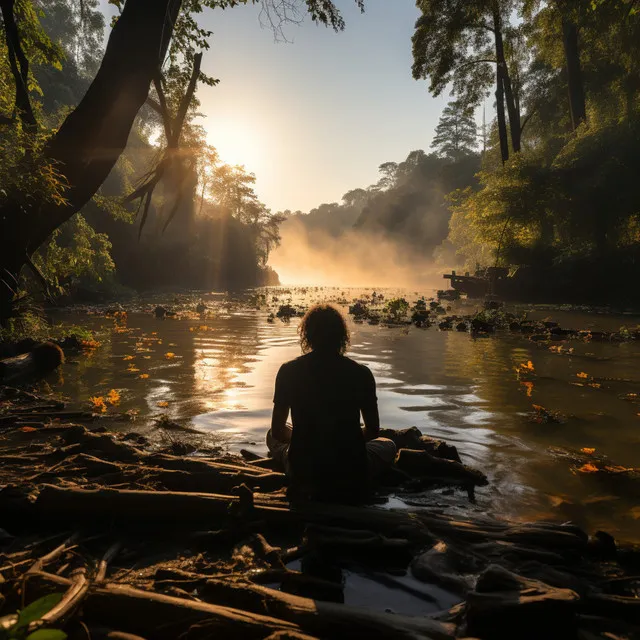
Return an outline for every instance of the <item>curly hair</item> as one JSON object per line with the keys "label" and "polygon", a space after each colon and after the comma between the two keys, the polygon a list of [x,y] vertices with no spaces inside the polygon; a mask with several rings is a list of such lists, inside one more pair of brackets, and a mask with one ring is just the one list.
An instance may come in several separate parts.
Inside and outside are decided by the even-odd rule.
{"label": "curly hair", "polygon": [[302,350],[305,354],[311,351],[319,352],[344,354],[349,343],[350,335],[344,318],[338,309],[331,305],[325,304],[319,304],[312,307],[307,311],[298,328]]}

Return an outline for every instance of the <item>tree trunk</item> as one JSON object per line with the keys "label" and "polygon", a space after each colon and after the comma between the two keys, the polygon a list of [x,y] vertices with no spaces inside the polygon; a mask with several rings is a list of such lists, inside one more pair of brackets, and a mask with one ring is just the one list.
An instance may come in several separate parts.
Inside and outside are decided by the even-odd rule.
{"label": "tree trunk", "polygon": [[503,93],[506,100],[506,104],[509,118],[509,126],[513,151],[520,152],[521,143],[520,112],[514,94],[507,63],[505,58],[503,37],[502,32],[502,22],[498,7],[496,3],[493,12],[495,46],[497,66],[501,76],[503,88]]}
{"label": "tree trunk", "polygon": [[65,202],[61,204],[34,199],[20,192],[10,193],[0,207],[0,321],[6,318],[11,308],[11,301],[19,273],[28,256],[44,243],[55,229],[68,220],[88,202],[106,178],[125,147],[132,126],[139,110],[147,98],[150,85],[166,53],[182,0],[128,0],[111,33],[99,71],[78,106],[66,119],[45,150],[45,157],[54,163],[68,185],[64,194]]}
{"label": "tree trunk", "polygon": [[572,127],[574,131],[581,123],[586,121],[586,110],[584,89],[582,77],[579,52],[578,33],[577,24],[563,15],[562,20],[562,30],[567,74],[569,98]]}
{"label": "tree trunk", "polygon": [[[509,152],[504,101],[504,86],[503,77],[504,71],[500,56],[502,48],[501,23],[500,16],[497,7],[494,7],[493,17],[494,25],[496,60],[496,102],[497,120],[501,153],[502,163],[506,163],[509,157]],[[502,58],[505,56],[502,50]]]}
{"label": "tree trunk", "polygon": [[496,93],[495,91],[498,130],[502,162],[503,164],[507,162],[509,158],[509,151],[505,112],[504,101],[504,89],[502,79],[502,71],[500,66],[496,66]]}

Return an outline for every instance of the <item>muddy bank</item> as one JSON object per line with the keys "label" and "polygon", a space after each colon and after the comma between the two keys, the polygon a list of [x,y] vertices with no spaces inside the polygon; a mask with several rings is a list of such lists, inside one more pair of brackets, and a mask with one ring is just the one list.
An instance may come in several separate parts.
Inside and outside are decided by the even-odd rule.
{"label": "muddy bank", "polygon": [[[270,461],[245,452],[243,457],[208,448],[185,455],[175,447],[162,448],[137,434],[110,434],[97,415],[84,416],[82,424],[69,423],[44,397],[4,388],[0,438],[1,600],[5,616],[44,596],[50,596],[27,624],[30,632],[42,627],[62,630],[71,638],[206,638],[214,634],[231,638],[498,638],[640,638],[639,551],[597,531],[591,536],[569,523],[516,523],[465,510],[465,501],[487,482],[482,473],[455,462],[456,449],[409,430],[393,434],[401,448],[398,467],[386,481],[401,498],[404,487],[412,492],[445,486],[462,490],[457,508],[382,509],[373,504],[357,506],[288,501],[285,476]],[[366,575],[381,589],[408,589],[401,576],[409,574],[426,585],[418,597],[431,602],[433,614],[414,616],[345,604],[343,573],[346,569]],[[437,594],[448,593],[451,607],[439,612]],[[10,627],[17,618],[7,617],[2,622]]]}

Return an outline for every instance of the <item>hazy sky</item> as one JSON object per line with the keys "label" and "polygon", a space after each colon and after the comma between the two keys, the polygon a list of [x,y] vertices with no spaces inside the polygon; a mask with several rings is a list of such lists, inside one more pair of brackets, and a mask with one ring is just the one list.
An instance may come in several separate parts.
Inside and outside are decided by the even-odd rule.
{"label": "hazy sky", "polygon": [[202,68],[221,81],[216,87],[201,87],[198,92],[210,143],[217,147],[223,161],[242,164],[257,177],[257,194],[272,209],[308,210],[324,202],[338,201],[348,189],[368,186],[377,180],[377,166],[386,161],[401,161],[412,149],[429,149],[433,131],[448,95],[435,99],[428,94],[426,82],[411,79],[411,37],[417,13],[414,0],[366,0],[366,13],[360,14],[353,0],[336,0],[348,25],[340,34],[311,22],[307,17],[302,25],[285,26],[285,34],[292,43],[275,43],[272,30],[260,27],[259,6],[240,6],[224,11],[218,10],[201,13],[201,24],[214,32]]}

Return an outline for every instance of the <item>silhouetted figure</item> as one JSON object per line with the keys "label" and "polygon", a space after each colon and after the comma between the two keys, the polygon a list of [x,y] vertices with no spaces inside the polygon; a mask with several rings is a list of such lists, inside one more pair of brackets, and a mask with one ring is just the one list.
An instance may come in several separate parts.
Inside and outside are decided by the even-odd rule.
{"label": "silhouetted figure", "polygon": [[[377,437],[380,429],[375,381],[370,369],[343,355],[349,342],[349,334],[344,319],[338,310],[328,305],[316,305],[307,312],[299,327],[303,355],[281,366],[276,379],[271,429],[266,437],[271,456],[281,461],[290,477],[294,494],[321,499],[352,501],[366,496],[373,480],[395,460],[396,446],[391,440]],[[293,426],[288,426],[287,421],[290,410]],[[361,413],[364,421],[364,430],[360,425]]]}

